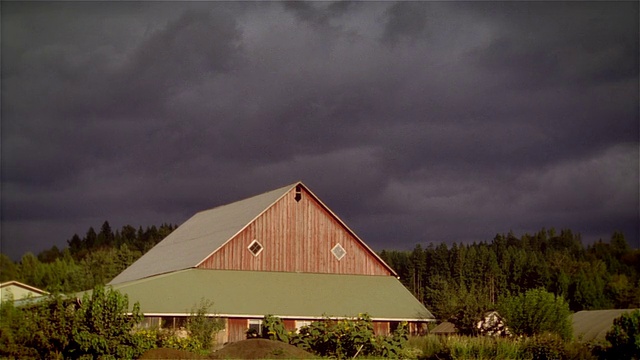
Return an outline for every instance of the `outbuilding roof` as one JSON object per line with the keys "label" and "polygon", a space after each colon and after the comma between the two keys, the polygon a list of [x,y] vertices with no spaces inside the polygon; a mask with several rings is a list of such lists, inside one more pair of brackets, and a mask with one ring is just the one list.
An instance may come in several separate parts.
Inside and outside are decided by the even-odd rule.
{"label": "outbuilding roof", "polygon": [[212,313],[224,317],[260,318],[269,313],[284,318],[309,319],[318,319],[326,316],[333,317],[354,317],[361,313],[367,313],[375,320],[404,321],[432,321],[435,317],[393,276],[377,276],[330,274],[226,270],[188,269],[129,282],[113,285],[112,288],[128,295],[131,309],[134,302],[139,302],[143,313],[147,316],[173,316],[188,315],[199,303],[202,299],[213,301]]}
{"label": "outbuilding roof", "polygon": [[457,330],[454,324],[450,322],[446,321],[444,321],[433,328],[430,332],[432,334],[442,335],[443,334],[448,335],[457,333]]}
{"label": "outbuilding roof", "polygon": [[634,309],[610,309],[608,310],[596,310],[582,311],[572,314],[572,322],[574,339],[584,342],[595,341],[604,341],[606,337],[606,333],[612,329],[614,319],[618,318],[625,313],[634,311]]}

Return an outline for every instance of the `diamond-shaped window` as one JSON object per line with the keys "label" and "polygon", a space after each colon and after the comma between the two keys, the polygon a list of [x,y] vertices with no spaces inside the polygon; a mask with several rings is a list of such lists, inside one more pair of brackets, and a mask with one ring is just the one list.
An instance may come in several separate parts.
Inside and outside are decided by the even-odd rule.
{"label": "diamond-shaped window", "polygon": [[255,256],[258,256],[263,249],[263,246],[257,240],[253,240],[251,244],[248,246],[248,250]]}
{"label": "diamond-shaped window", "polygon": [[335,256],[337,260],[341,260],[346,254],[346,250],[338,243],[333,247],[331,251],[334,256]]}

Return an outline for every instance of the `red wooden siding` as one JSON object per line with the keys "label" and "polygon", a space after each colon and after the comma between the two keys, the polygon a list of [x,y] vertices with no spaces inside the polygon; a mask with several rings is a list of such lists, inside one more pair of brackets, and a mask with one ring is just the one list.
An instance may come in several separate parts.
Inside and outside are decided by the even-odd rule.
{"label": "red wooden siding", "polygon": [[296,320],[284,319],[283,322],[286,330],[289,331],[295,331],[296,329]]}
{"label": "red wooden siding", "polygon": [[[372,254],[337,220],[302,187],[302,197],[299,202],[295,200],[295,189],[293,189],[225,245],[200,264],[199,268],[238,270],[324,273],[378,275],[391,275],[390,271]],[[263,251],[255,257],[247,248],[255,238],[263,245]],[[330,251],[338,242],[346,251],[346,255],[338,261]]]}
{"label": "red wooden siding", "polygon": [[248,319],[243,319],[229,318],[227,326],[228,335],[227,342],[234,342],[241,341],[246,339],[246,333],[248,329]]}
{"label": "red wooden siding", "polygon": [[389,335],[390,333],[390,323],[386,321],[374,321],[373,323],[374,333],[377,335]]}

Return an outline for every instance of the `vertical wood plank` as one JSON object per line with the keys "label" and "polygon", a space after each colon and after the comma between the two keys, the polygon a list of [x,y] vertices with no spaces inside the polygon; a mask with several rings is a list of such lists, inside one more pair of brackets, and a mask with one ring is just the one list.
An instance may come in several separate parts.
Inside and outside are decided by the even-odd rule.
{"label": "vertical wood plank", "polygon": [[[389,271],[336,219],[303,188],[302,198],[299,202],[295,201],[295,188],[277,202],[220,249],[203,262],[200,267],[215,269],[272,271],[376,275],[391,275]],[[257,257],[252,255],[247,248],[255,238],[263,245],[263,250]],[[339,242],[346,251],[346,255],[339,261],[332,255],[331,250]]]}

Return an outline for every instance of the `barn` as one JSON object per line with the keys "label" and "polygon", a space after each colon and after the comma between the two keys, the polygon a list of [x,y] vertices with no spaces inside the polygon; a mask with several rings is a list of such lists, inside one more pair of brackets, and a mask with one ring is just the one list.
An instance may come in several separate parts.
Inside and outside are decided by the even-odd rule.
{"label": "barn", "polygon": [[370,314],[377,334],[387,334],[401,322],[409,322],[412,333],[419,332],[433,316],[399,281],[396,273],[315,195],[301,181],[293,184],[233,203],[197,213],[110,282],[110,286],[129,296],[130,303],[139,302],[148,326],[181,326],[189,314],[203,299],[212,302],[211,315],[223,317],[226,327],[217,340],[222,343],[243,340],[249,328],[261,330],[261,319],[268,314],[281,317],[290,331],[318,319],[355,317],[362,313]]}

